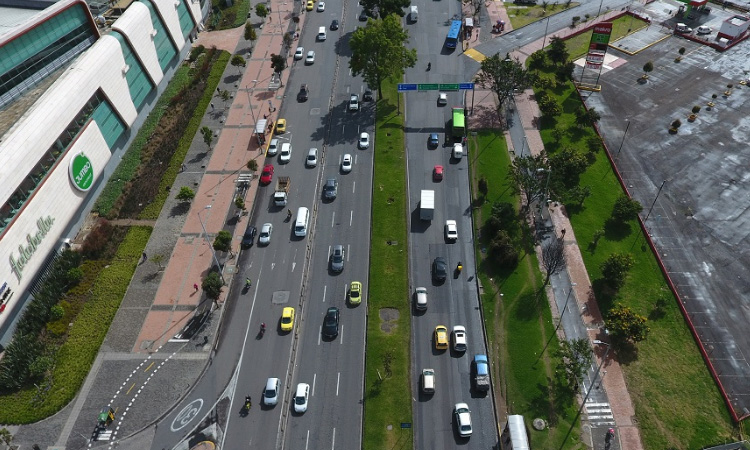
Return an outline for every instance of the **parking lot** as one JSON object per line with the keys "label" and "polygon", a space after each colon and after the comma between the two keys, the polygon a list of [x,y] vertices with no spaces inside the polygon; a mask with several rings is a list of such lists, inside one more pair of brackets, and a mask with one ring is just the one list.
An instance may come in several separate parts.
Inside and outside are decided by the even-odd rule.
{"label": "parking lot", "polygon": [[[750,335],[746,330],[750,319],[750,286],[747,275],[750,271],[750,145],[750,87],[738,83],[749,78],[750,41],[743,42],[723,53],[678,36],[669,36],[657,22],[640,34],[636,34],[619,43],[634,55],[610,49],[608,64],[599,81],[603,91],[588,95],[586,103],[601,113],[600,129],[631,195],[644,206],[643,218],[654,205],[646,224],[663,262],[737,416],[750,415],[750,365],[748,358]],[[638,82],[647,61],[653,61],[654,68],[645,83]],[[667,129],[676,118],[683,122],[676,134],[670,134]],[[694,122],[687,121],[694,105],[702,107]],[[680,61],[676,61],[682,46],[685,50]],[[712,100],[716,107],[706,108]]]}

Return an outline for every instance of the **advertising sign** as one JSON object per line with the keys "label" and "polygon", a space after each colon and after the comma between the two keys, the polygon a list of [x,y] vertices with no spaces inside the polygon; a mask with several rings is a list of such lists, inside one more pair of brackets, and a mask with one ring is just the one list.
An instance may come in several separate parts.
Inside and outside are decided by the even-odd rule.
{"label": "advertising sign", "polygon": [[69,173],[71,181],[76,188],[82,192],[86,192],[90,190],[93,184],[94,178],[94,170],[90,159],[82,152],[73,157],[70,162]]}
{"label": "advertising sign", "polygon": [[607,49],[612,30],[612,23],[605,22],[595,25],[593,31],[589,47],[589,51],[586,57],[585,69],[599,69],[602,67]]}

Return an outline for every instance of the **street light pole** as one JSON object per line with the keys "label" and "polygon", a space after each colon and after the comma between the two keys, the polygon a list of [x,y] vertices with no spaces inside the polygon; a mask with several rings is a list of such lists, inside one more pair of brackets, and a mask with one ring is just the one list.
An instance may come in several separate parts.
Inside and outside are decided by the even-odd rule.
{"label": "street light pole", "polygon": [[648,219],[663,188],[666,182],[664,179],[650,208],[645,219],[644,220],[644,224]]}
{"label": "street light pole", "polygon": [[544,36],[542,45],[541,49],[543,50],[545,46],[548,29],[550,17],[552,16],[548,16],[547,18],[547,22],[545,28]]}
{"label": "street light pole", "polygon": [[627,118],[627,123],[626,128],[623,135],[622,140],[615,158],[616,159],[618,158],[623,146],[625,140],[626,134],[629,128],[630,124],[629,118],[628,120]]}
{"label": "street light pole", "polygon": [[561,325],[563,316],[567,307],[570,296],[573,291],[573,287],[577,286],[577,283],[571,283],[571,287],[569,292],[566,298],[565,304],[562,310],[559,320],[558,324],[556,327],[555,332],[551,335],[534,364],[535,365],[539,361],[549,345],[557,334],[558,331]]}
{"label": "street light pole", "polygon": [[[209,247],[212,253],[213,259],[219,270],[219,275],[223,284],[227,284],[226,283],[223,276],[223,271],[222,267],[219,263],[216,253],[212,245],[209,242]],[[199,214],[205,210],[211,209],[212,205],[206,205],[203,210],[199,211],[197,214],[202,227],[204,238],[207,242],[208,241],[206,228],[204,222]]]}

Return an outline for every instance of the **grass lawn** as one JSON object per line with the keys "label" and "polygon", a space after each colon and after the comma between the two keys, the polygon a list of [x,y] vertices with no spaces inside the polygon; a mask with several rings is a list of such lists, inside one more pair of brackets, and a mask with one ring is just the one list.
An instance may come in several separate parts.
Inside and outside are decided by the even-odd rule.
{"label": "grass lawn", "polygon": [[[613,27],[610,39],[610,43],[648,26],[648,22],[633,16],[626,15],[612,21]],[[585,55],[588,51],[589,46],[593,30],[589,30],[576,36],[565,40],[565,42],[572,61]]]}
{"label": "grass lawn", "polygon": [[[212,0],[212,4],[214,13],[208,25],[217,30],[230,29],[244,25],[247,20],[251,5],[249,0],[234,0],[231,6],[226,6],[226,0]],[[255,16],[256,20],[260,18]],[[220,13],[216,14],[217,10]]]}
{"label": "grass lawn", "polygon": [[[478,273],[483,287],[482,306],[489,343],[496,399],[499,411],[524,415],[528,426],[533,418],[544,418],[551,427],[541,432],[529,428],[532,448],[561,448],[577,409],[574,396],[556,391],[551,382],[558,360],[554,351],[559,346],[546,295],[536,295],[543,281],[535,253],[525,253],[513,271],[496,268],[490,260],[484,260],[487,238],[480,238],[476,239],[476,253],[480,259]],[[469,154],[473,191],[477,195],[477,180],[482,177],[488,180],[488,193],[485,201],[479,208],[474,210],[475,236],[479,236],[483,221],[490,217],[492,202],[507,202],[518,206],[519,198],[510,191],[507,175],[510,159],[502,132],[483,131],[470,139]],[[570,449],[583,448],[578,436],[580,431],[577,426],[563,448]],[[546,343],[552,337],[551,343],[540,359],[539,355]]]}
{"label": "grass lawn", "polygon": [[577,6],[581,3],[573,2],[569,4],[563,3],[559,4],[550,2],[550,4],[545,11],[542,5],[523,5],[507,4],[505,8],[509,16],[513,29],[516,29],[566,10]]}
{"label": "grass lawn", "polygon": [[[579,186],[590,186],[592,194],[582,206],[566,205],[603,316],[615,303],[623,304],[649,319],[650,335],[633,350],[617,352],[617,358],[623,367],[645,446],[649,449],[679,448],[692,449],[723,442],[731,436],[732,426],[726,406],[700,354],[677,305],[637,224],[633,222],[624,227],[607,226],[606,221],[611,215],[614,201],[622,192],[604,152],[598,151],[595,160],[580,178]],[[548,152],[553,153],[559,148],[569,146],[585,152],[587,138],[594,135],[593,128],[576,129],[574,113],[581,101],[570,82],[555,90],[548,91],[563,107],[563,114],[554,120],[542,119],[541,134]],[[609,293],[602,284],[599,266],[613,252],[632,253],[636,265],[630,270],[625,286],[615,294]],[[559,145],[553,140],[551,130],[556,126],[566,131]],[[596,245],[592,244],[596,230],[604,230],[603,236]],[[660,308],[656,304],[660,298],[664,300]]]}
{"label": "grass lawn", "polygon": [[[388,82],[383,88],[383,96],[377,104],[374,156],[374,172],[372,224],[369,283],[366,288],[368,315],[367,330],[364,429],[363,447],[367,449],[392,449],[398,441],[399,448],[413,448],[411,433],[402,433],[399,427],[400,422],[412,422],[412,412],[410,378],[410,331],[411,319],[408,286],[408,262],[407,193],[403,115],[397,115],[396,82]],[[387,241],[396,241],[397,245],[388,245]]]}

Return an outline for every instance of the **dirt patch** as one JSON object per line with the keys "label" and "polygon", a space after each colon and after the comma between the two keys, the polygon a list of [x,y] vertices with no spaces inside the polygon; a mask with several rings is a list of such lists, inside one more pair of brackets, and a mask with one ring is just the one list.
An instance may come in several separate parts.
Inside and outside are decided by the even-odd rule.
{"label": "dirt patch", "polygon": [[398,309],[392,308],[383,308],[379,310],[379,315],[381,322],[380,327],[382,331],[390,334],[394,330],[397,325],[398,320],[400,315]]}

